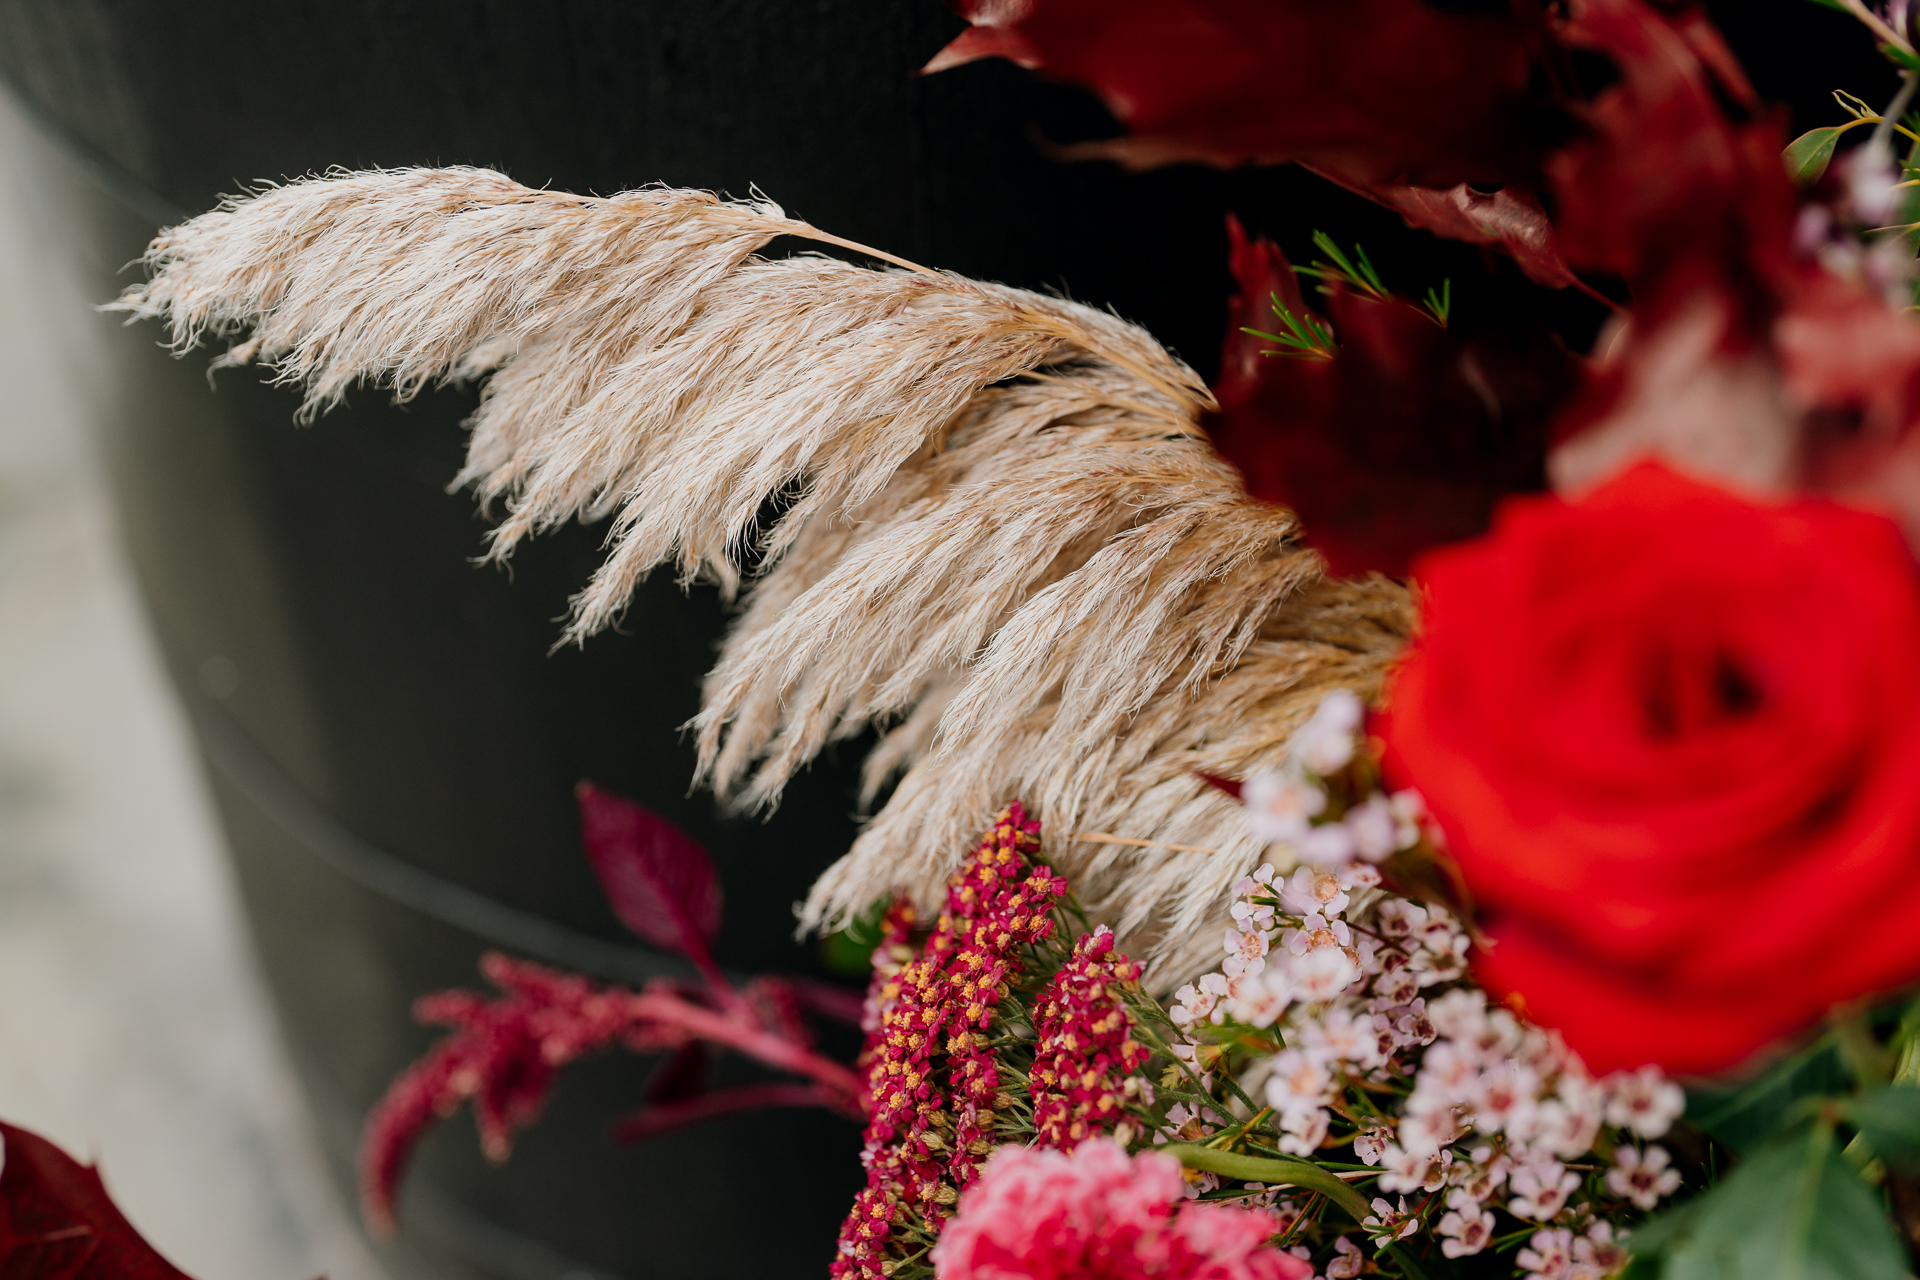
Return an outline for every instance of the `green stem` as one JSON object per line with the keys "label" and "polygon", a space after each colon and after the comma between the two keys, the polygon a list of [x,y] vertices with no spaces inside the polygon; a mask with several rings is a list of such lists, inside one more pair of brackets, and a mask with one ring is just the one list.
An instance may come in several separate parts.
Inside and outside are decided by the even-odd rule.
{"label": "green stem", "polygon": [[1348,1213],[1357,1225],[1372,1213],[1368,1201],[1343,1180],[1309,1161],[1285,1157],[1278,1158],[1258,1157],[1214,1150],[1191,1144],[1171,1144],[1157,1149],[1179,1158],[1184,1166],[1246,1181],[1257,1181],[1272,1185],[1295,1186],[1321,1193]]}

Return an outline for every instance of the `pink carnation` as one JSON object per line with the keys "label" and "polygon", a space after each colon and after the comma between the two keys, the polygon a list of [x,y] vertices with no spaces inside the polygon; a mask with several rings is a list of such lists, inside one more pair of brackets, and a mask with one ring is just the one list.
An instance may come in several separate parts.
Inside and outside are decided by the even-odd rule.
{"label": "pink carnation", "polygon": [[937,1280],[1244,1280],[1307,1280],[1310,1265],[1267,1244],[1280,1225],[1270,1212],[1219,1205],[1182,1203],[1183,1173],[1173,1157],[1150,1152],[1131,1158],[1116,1141],[1096,1138],[1069,1152],[1023,1147],[1002,1148],[959,1202],[957,1216],[946,1226],[933,1253]]}

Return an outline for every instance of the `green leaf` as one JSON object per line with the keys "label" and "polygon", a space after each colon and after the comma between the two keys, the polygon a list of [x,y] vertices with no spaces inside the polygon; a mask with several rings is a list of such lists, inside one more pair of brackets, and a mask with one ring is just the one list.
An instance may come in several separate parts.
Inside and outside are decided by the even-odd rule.
{"label": "green leaf", "polygon": [[1351,1186],[1328,1171],[1308,1161],[1283,1157],[1261,1157],[1228,1152],[1187,1144],[1169,1144],[1155,1149],[1178,1157],[1184,1166],[1244,1181],[1256,1181],[1271,1185],[1289,1185],[1319,1192],[1341,1207],[1358,1223],[1373,1213],[1368,1201]]}
{"label": "green leaf", "polygon": [[1831,1038],[1824,1038],[1774,1065],[1746,1085],[1720,1090],[1694,1090],[1689,1093],[1687,1119],[1733,1150],[1744,1151],[1762,1144],[1794,1116],[1796,1105],[1806,1099],[1850,1092],[1850,1080]]}
{"label": "green leaf", "polygon": [[1857,1125],[1873,1153],[1889,1165],[1905,1173],[1920,1172],[1920,1087],[1895,1086],[1872,1091],[1852,1102],[1848,1108],[1849,1118]]}
{"label": "green leaf", "polygon": [[1785,149],[1784,157],[1788,173],[1795,183],[1803,187],[1813,186],[1823,176],[1831,161],[1838,138],[1847,126],[1835,126],[1812,130],[1796,139]]}
{"label": "green leaf", "polygon": [[1841,0],[1811,0],[1812,3],[1845,13],[1851,12]]}
{"label": "green leaf", "polygon": [[[1692,1220],[1662,1250],[1661,1280],[1901,1280],[1906,1275],[1905,1254],[1874,1191],[1861,1180],[1838,1149],[1831,1126],[1819,1125],[1798,1136],[1767,1146],[1742,1163],[1725,1181],[1694,1203]],[[1628,1245],[1652,1256],[1645,1230],[1629,1237]]]}
{"label": "green leaf", "polygon": [[1890,44],[1882,43],[1877,46],[1883,55],[1904,69],[1910,71],[1920,71],[1920,58],[1914,54]]}

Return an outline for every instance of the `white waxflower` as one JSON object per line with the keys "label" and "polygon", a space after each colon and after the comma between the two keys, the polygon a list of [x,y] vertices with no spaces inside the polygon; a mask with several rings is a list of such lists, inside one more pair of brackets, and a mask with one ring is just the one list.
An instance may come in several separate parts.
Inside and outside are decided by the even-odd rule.
{"label": "white waxflower", "polygon": [[1365,707],[1357,696],[1347,690],[1337,690],[1326,695],[1308,721],[1294,736],[1292,746],[1295,757],[1303,768],[1321,777],[1329,776],[1347,765],[1352,758],[1356,735],[1364,720]]}
{"label": "white waxflower", "polygon": [[1326,1141],[1330,1132],[1331,1116],[1327,1110],[1317,1108],[1309,1111],[1300,1111],[1284,1114],[1280,1121],[1281,1136],[1277,1144],[1280,1150],[1288,1154],[1310,1158]]}
{"label": "white waxflower", "polygon": [[1243,783],[1242,800],[1252,834],[1268,843],[1296,843],[1311,830],[1310,820],[1325,810],[1327,794],[1318,786],[1302,778],[1282,771],[1269,770],[1254,774]]}
{"label": "white waxflower", "polygon": [[1317,946],[1294,958],[1288,965],[1288,974],[1301,999],[1322,1004],[1341,995],[1360,977],[1359,968],[1340,946]]}
{"label": "white waxflower", "polygon": [[1515,1262],[1526,1274],[1527,1280],[1564,1280],[1573,1262],[1574,1237],[1571,1231],[1564,1228],[1540,1230],[1534,1233],[1527,1247],[1516,1255]]}
{"label": "white waxflower", "polygon": [[1473,1255],[1482,1251],[1492,1240],[1496,1222],[1491,1213],[1470,1201],[1464,1201],[1461,1209],[1449,1211],[1441,1220],[1437,1232],[1442,1238],[1441,1250],[1450,1259]]}
{"label": "white waxflower", "polygon": [[1251,977],[1260,973],[1265,966],[1269,945],[1266,935],[1258,929],[1244,932],[1231,928],[1225,930],[1224,945],[1227,955],[1222,967],[1229,977]]}
{"label": "white waxflower", "polygon": [[1647,1066],[1633,1072],[1618,1073],[1601,1082],[1608,1094],[1605,1117],[1607,1123],[1630,1129],[1640,1137],[1653,1138],[1663,1137],[1686,1108],[1685,1092],[1664,1077],[1657,1067]]}
{"label": "white waxflower", "polygon": [[1383,796],[1376,794],[1350,810],[1342,819],[1342,824],[1350,834],[1356,852],[1361,859],[1375,863],[1383,861],[1405,845],[1400,841],[1398,825],[1389,801]]}
{"label": "white waxflower", "polygon": [[1652,1210],[1660,1199],[1670,1194],[1679,1187],[1681,1180],[1678,1170],[1670,1169],[1670,1154],[1661,1146],[1650,1146],[1644,1151],[1624,1144],[1615,1151],[1614,1166],[1605,1176],[1606,1185],[1614,1194],[1630,1200],[1641,1210]]}
{"label": "white waxflower", "polygon": [[1557,1216],[1566,1205],[1568,1198],[1580,1184],[1580,1177],[1552,1159],[1518,1165],[1509,1175],[1509,1186],[1516,1194],[1508,1203],[1509,1212],[1522,1219],[1546,1222]]}
{"label": "white waxflower", "polygon": [[1267,1103],[1284,1116],[1301,1114],[1321,1108],[1334,1090],[1335,1080],[1323,1058],[1297,1049],[1288,1049],[1275,1056],[1266,1086]]}
{"label": "white waxflower", "polygon": [[1350,900],[1336,875],[1307,866],[1297,867],[1278,890],[1280,904],[1288,914],[1298,917],[1318,915],[1330,919],[1339,915],[1349,904]]}
{"label": "white waxflower", "polygon": [[1330,823],[1325,825],[1309,827],[1294,843],[1297,854],[1301,862],[1316,868],[1341,868],[1352,862],[1357,852],[1353,832],[1343,823]]}

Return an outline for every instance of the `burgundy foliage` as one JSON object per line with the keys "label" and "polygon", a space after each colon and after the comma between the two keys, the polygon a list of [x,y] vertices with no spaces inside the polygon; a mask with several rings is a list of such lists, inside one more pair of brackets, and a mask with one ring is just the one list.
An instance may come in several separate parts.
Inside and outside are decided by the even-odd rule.
{"label": "burgundy foliage", "polygon": [[[736,989],[713,962],[709,946],[719,924],[720,889],[711,861],[702,846],[645,809],[583,782],[578,790],[585,844],[617,915],[642,938],[687,955],[701,971],[700,981],[658,979],[635,991],[488,952],[481,971],[503,994],[495,999],[462,990],[425,996],[414,1006],[417,1019],[454,1030],[396,1080],[368,1118],[361,1149],[362,1210],[374,1231],[392,1231],[396,1193],[412,1152],[431,1124],[471,1102],[484,1152],[495,1161],[507,1158],[515,1134],[539,1117],[561,1067],[588,1054],[615,1048],[665,1056],[646,1085],[648,1107],[618,1124],[616,1138],[633,1142],[724,1114],[775,1106],[824,1106],[856,1119],[863,1118],[862,1083],[855,1071],[818,1053],[805,1019],[811,1013],[858,1022],[858,996],[807,980],[760,977]],[[715,1049],[731,1050],[799,1079],[708,1091],[708,1069]]]}
{"label": "burgundy foliage", "polygon": [[635,934],[657,946],[693,959],[704,971],[712,967],[710,948],[721,921],[722,899],[718,877],[705,849],[661,816],[583,780],[576,788],[583,842],[590,861],[615,915]]}
{"label": "burgundy foliage", "polygon": [[78,1163],[49,1141],[25,1130],[0,1122],[0,1138],[4,1138],[4,1165],[0,1169],[0,1276],[7,1280],[189,1280],[144,1241],[112,1202],[96,1167]]}
{"label": "burgundy foliage", "polygon": [[1260,495],[1293,504],[1338,571],[1405,571],[1410,552],[1482,529],[1493,497],[1539,485],[1543,445],[1554,445],[1546,470],[1556,489],[1579,494],[1647,454],[1754,492],[1822,491],[1897,515],[1915,546],[1920,540],[1920,329],[1858,279],[1834,272],[1803,241],[1807,214],[1782,164],[1782,119],[1762,104],[1700,5],[1683,0],[1579,0],[1552,6],[1517,0],[1509,13],[1450,13],[1417,0],[1332,4],[1293,0],[957,0],[976,26],[935,60],[932,69],[997,55],[1095,89],[1133,133],[1105,149],[1134,162],[1296,160],[1400,213],[1412,227],[1506,251],[1537,284],[1588,288],[1574,272],[1622,280],[1632,296],[1631,316],[1603,335],[1587,377],[1519,331],[1429,335],[1413,308],[1342,292],[1326,308],[1341,354],[1335,362],[1264,360],[1238,326],[1271,328],[1264,298],[1285,266],[1236,242],[1234,267],[1243,289],[1229,333],[1215,435]]}
{"label": "burgundy foliage", "polygon": [[1131,136],[1101,149],[1133,164],[1199,159],[1221,164],[1305,162],[1366,186],[1408,183],[1446,188],[1462,182],[1497,185],[1530,177],[1560,119],[1550,106],[1529,91],[1535,33],[1513,15],[1449,13],[1415,0],[951,0],[949,5],[976,25],[928,63],[929,72],[996,55],[1093,88],[1129,128]]}
{"label": "burgundy foliage", "polygon": [[1263,355],[1275,345],[1241,328],[1274,329],[1273,298],[1298,315],[1305,306],[1294,272],[1272,242],[1247,238],[1236,221],[1229,224],[1234,273],[1239,285],[1216,393],[1222,409],[1206,423],[1219,449],[1242,470],[1252,495],[1292,507],[1336,575],[1373,570],[1404,575],[1417,551],[1433,543],[1470,536],[1487,528],[1495,502],[1505,493],[1541,489],[1551,413],[1580,382],[1579,363],[1547,333],[1518,326],[1443,327],[1412,303],[1335,287],[1327,300],[1327,317],[1340,344],[1332,360]]}

